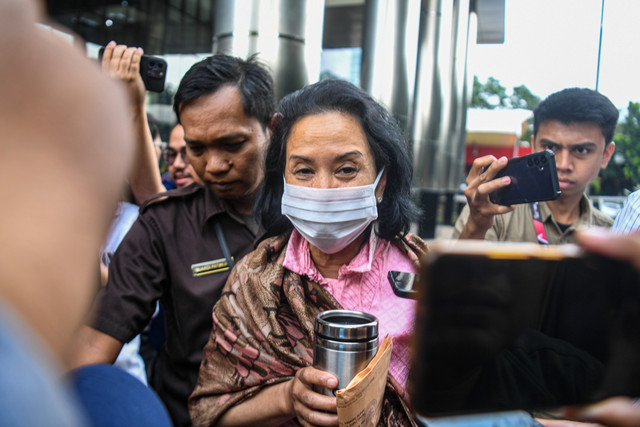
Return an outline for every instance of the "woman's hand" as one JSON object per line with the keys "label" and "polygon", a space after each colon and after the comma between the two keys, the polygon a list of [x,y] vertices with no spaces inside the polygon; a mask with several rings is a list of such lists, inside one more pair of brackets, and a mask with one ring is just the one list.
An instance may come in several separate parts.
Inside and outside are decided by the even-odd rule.
{"label": "woman's hand", "polygon": [[311,367],[306,367],[297,371],[296,375],[288,384],[288,399],[290,403],[290,410],[303,426],[310,426],[314,425],[323,426],[337,426],[338,422],[336,401],[335,397],[326,396],[314,391],[313,385],[330,389],[334,389],[338,383],[337,379],[331,374]]}
{"label": "woman's hand", "polygon": [[295,417],[304,426],[338,426],[336,398],[320,394],[313,391],[313,385],[334,389],[339,381],[331,374],[311,367],[306,367],[297,371],[293,379],[270,386],[264,388],[253,396],[229,408],[216,423],[220,426],[235,426],[258,425],[262,426],[279,425]]}

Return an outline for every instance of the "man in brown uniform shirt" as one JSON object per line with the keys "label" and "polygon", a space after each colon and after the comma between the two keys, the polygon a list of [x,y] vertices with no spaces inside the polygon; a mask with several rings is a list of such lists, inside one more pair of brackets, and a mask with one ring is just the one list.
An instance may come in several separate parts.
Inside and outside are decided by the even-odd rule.
{"label": "man in brown uniform shirt", "polygon": [[191,425],[187,408],[187,399],[196,382],[204,345],[212,328],[211,309],[218,299],[233,262],[252,250],[259,228],[251,216],[255,195],[264,175],[263,158],[269,133],[267,125],[275,109],[275,100],[272,80],[268,72],[253,59],[243,60],[223,55],[213,55],[194,65],[183,77],[174,99],[174,110],[184,128],[188,160],[203,183],[164,193],[147,201],[141,208],[139,217],[117,250],[111,262],[108,284],[98,296],[91,326],[83,329],[76,361],[78,365],[93,363],[113,363],[123,344],[139,334],[150,321],[158,299],[164,310],[167,340],[161,351],[155,371],[159,377],[151,380],[170,413],[176,426]]}
{"label": "man in brown uniform shirt", "polygon": [[[504,157],[497,159],[493,156],[485,156],[475,160],[466,181],[465,195],[468,202],[455,225],[453,238],[482,239],[504,241],[524,241],[559,244],[575,242],[574,232],[578,227],[587,226],[611,227],[613,220],[590,205],[585,193],[586,187],[596,178],[600,170],[606,167],[615,150],[615,143],[612,141],[619,112],[607,97],[590,89],[571,88],[552,94],[534,109],[534,127],[533,144],[535,151],[550,150],[555,154],[561,196],[556,200],[538,203],[533,206],[526,204],[511,206],[500,206],[490,202],[489,193],[510,184],[510,178],[493,179],[497,172],[506,166],[508,160]],[[535,226],[533,212],[540,212]]]}

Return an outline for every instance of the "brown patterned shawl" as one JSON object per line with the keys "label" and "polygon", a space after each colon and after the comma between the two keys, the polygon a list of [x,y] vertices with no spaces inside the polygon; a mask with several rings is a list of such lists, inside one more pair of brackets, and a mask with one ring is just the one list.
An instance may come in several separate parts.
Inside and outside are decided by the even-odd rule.
{"label": "brown patterned shawl", "polygon": [[[227,409],[260,391],[263,387],[291,379],[299,368],[313,365],[313,351],[314,324],[317,313],[330,309],[341,308],[340,304],[318,284],[287,270],[283,266],[289,234],[264,240],[256,249],[237,264],[228,279],[220,299],[213,309],[213,329],[204,351],[197,384],[189,400],[190,415],[195,425],[212,426]],[[401,396],[404,392],[394,379],[389,377],[380,425],[412,425],[413,421]],[[427,250],[427,246],[419,237],[409,234],[397,243],[415,264]]]}

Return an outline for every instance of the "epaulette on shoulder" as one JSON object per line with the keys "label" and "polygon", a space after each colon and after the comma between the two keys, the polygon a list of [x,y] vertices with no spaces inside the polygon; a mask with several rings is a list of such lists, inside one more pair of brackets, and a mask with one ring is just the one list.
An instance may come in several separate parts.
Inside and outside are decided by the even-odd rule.
{"label": "epaulette on shoulder", "polygon": [[195,184],[179,189],[175,189],[169,190],[165,192],[159,193],[153,196],[148,199],[141,205],[140,210],[141,213],[145,211],[149,206],[154,205],[176,199],[181,198],[186,198],[198,193],[200,191],[204,191],[204,187]]}

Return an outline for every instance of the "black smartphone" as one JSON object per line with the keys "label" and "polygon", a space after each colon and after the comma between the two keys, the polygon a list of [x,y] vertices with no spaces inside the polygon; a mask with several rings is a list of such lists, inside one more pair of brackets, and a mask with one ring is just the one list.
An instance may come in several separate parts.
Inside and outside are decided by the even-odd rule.
{"label": "black smartphone", "polygon": [[388,274],[388,279],[393,291],[396,296],[408,299],[417,299],[417,291],[416,286],[417,274],[413,273],[390,270]]}
{"label": "black smartphone", "polygon": [[540,152],[535,152],[525,156],[509,159],[507,166],[497,173],[495,179],[506,176],[511,177],[511,184],[490,193],[490,199],[492,203],[502,205],[510,205],[557,199],[561,194],[558,181],[554,152],[545,150]]}
{"label": "black smartphone", "polygon": [[412,353],[413,357],[408,389],[417,415],[428,417],[511,410],[549,410],[568,405],[588,404],[611,396],[640,396],[640,280],[638,272],[629,264],[583,252],[576,245],[546,246],[530,243],[496,243],[463,241],[435,242],[421,264],[419,296]]}
{"label": "black smartphone", "polygon": [[[160,92],[164,91],[167,68],[167,62],[161,58],[149,55],[143,54],[140,63],[140,74],[144,83],[146,90],[156,92]],[[99,51],[98,58],[101,62],[105,48],[101,47]]]}

